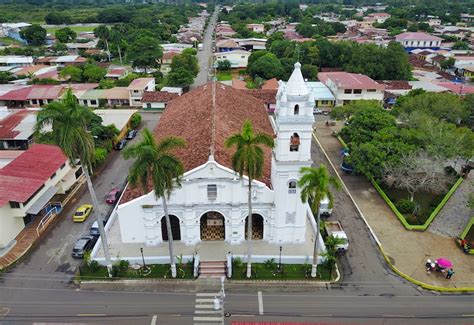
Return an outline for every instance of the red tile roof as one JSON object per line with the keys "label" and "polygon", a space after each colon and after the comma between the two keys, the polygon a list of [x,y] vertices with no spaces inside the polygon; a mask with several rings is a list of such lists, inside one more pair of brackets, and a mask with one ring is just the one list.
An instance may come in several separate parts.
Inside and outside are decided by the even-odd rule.
{"label": "red tile roof", "polygon": [[385,90],[408,90],[412,89],[412,86],[407,82],[409,81],[401,80],[383,80],[377,82],[381,83],[385,85]]}
{"label": "red tile roof", "polygon": [[39,190],[44,183],[68,160],[60,148],[54,145],[34,144],[30,149],[24,152],[14,160],[0,170],[0,207],[10,201],[18,202],[22,203],[28,200],[35,192]]}
{"label": "red tile roof", "polygon": [[[184,138],[187,144],[185,149],[177,150],[176,154],[184,164],[185,170],[189,171],[206,163],[209,159],[211,145],[215,147],[214,159],[221,165],[231,168],[231,157],[234,150],[225,148],[224,143],[226,138],[235,133],[240,132],[244,121],[248,118],[252,121],[255,132],[262,132],[273,136],[274,132],[270,123],[264,102],[243,91],[219,84],[216,85],[215,132],[214,143],[212,143],[212,84],[208,83],[193,90],[175,99],[169,103],[154,132],[157,141],[168,136],[178,136]],[[260,180],[270,186],[271,168],[271,149],[264,149],[265,156],[264,175]],[[121,203],[126,202],[143,195],[142,188],[129,188],[125,193]]]}
{"label": "red tile roof", "polygon": [[9,115],[5,118],[0,121],[0,139],[12,139],[16,137],[20,132],[13,130],[22,122],[24,118],[36,112],[29,110],[25,109],[21,109]]}
{"label": "red tile roof", "polygon": [[162,60],[172,59],[175,56],[181,53],[177,52],[178,51],[169,51],[171,52],[167,52],[163,53]]}
{"label": "red tile roof", "polygon": [[395,37],[397,41],[402,40],[412,40],[431,41],[442,41],[442,39],[436,36],[421,32],[406,32],[396,35],[396,37]]}
{"label": "red tile roof", "polygon": [[150,91],[152,92],[145,91],[143,95],[141,101],[147,103],[158,102],[162,103],[166,103],[180,96],[176,93],[172,93],[163,91]]}
{"label": "red tile roof", "polygon": [[26,101],[30,99],[51,99],[53,100],[59,98],[64,88],[64,85],[33,85],[31,86],[27,86],[23,88],[10,91],[0,96],[0,100],[7,100]]}
{"label": "red tile roof", "polygon": [[246,83],[245,81],[238,79],[232,79],[232,86],[234,89],[247,90]]}
{"label": "red tile roof", "polygon": [[273,90],[277,90],[279,86],[278,81],[276,78],[272,78],[272,79],[266,81],[264,85],[261,87],[262,89]]}
{"label": "red tile roof", "polygon": [[256,98],[262,100],[267,104],[276,104],[276,98],[277,90],[271,89],[254,89],[250,90],[247,90],[247,92]]}
{"label": "red tile roof", "polygon": [[342,72],[319,72],[318,75],[318,79],[322,82],[327,85],[327,81],[330,79],[332,82],[337,84],[339,88],[346,89],[373,89],[384,90],[385,86],[376,82],[369,77],[365,75],[352,73]]}
{"label": "red tile roof", "polygon": [[444,87],[448,89],[452,92],[459,95],[473,94],[474,92],[474,86],[463,84],[451,82],[435,82],[436,85]]}
{"label": "red tile roof", "polygon": [[16,89],[9,91],[2,95],[0,95],[0,100],[22,101],[26,101],[27,97],[31,90],[31,86],[27,86],[22,88]]}

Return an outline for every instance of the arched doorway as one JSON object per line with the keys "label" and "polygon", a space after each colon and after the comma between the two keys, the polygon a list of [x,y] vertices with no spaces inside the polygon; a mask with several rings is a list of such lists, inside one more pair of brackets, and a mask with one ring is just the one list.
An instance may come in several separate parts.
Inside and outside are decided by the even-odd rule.
{"label": "arched doorway", "polygon": [[206,241],[212,241],[225,240],[225,221],[224,217],[221,213],[214,211],[205,213],[200,220],[200,232],[201,240]]}
{"label": "arched doorway", "polygon": [[[259,214],[252,214],[252,239],[255,240],[261,240],[263,239],[264,231],[264,222],[263,217]],[[248,215],[245,220],[245,229],[244,227],[245,233],[245,238],[247,241],[248,237],[247,229],[248,225]]]}
{"label": "arched doorway", "polygon": [[[180,227],[180,222],[178,218],[174,215],[169,215],[171,227],[171,231],[173,238],[173,240],[177,241],[181,240]],[[168,241],[168,235],[166,223],[166,218],[164,215],[161,220],[161,229],[162,237],[163,241]]]}

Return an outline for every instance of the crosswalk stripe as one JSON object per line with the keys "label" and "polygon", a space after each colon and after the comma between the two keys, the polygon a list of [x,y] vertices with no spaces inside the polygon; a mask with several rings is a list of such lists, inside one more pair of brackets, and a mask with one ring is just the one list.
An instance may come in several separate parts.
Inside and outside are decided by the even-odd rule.
{"label": "crosswalk stripe", "polygon": [[213,303],[214,301],[213,297],[212,299],[196,299],[196,303],[201,303],[205,302],[203,303],[208,302]]}
{"label": "crosswalk stripe", "polygon": [[212,297],[219,296],[219,293],[196,293],[196,296],[199,297]]}
{"label": "crosswalk stripe", "polygon": [[194,317],[194,321],[221,321],[222,318],[220,317]]}
{"label": "crosswalk stripe", "polygon": [[197,310],[196,309],[195,314],[221,314],[221,311],[219,310]]}
{"label": "crosswalk stripe", "polygon": [[205,308],[213,309],[214,306],[211,304],[200,304],[202,305],[197,305],[194,307],[198,308],[202,308],[200,309]]}

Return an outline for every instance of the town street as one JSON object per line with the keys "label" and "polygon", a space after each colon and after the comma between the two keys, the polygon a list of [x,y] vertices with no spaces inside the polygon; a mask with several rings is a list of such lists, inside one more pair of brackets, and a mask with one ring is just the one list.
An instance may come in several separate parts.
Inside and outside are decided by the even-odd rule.
{"label": "town street", "polygon": [[197,55],[200,69],[198,74],[190,88],[192,89],[204,84],[208,82],[208,78],[210,59],[212,55],[213,42],[212,37],[218,14],[218,6],[210,19],[206,30],[204,36],[202,44],[203,44],[203,50],[199,51]]}

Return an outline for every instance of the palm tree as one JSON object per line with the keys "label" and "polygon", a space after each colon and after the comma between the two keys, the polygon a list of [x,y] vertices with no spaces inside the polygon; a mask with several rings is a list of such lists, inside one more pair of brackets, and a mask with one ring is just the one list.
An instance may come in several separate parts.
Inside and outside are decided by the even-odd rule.
{"label": "palm tree", "polygon": [[[111,264],[108,243],[104,229],[102,213],[90,176],[91,166],[95,151],[94,142],[92,135],[87,129],[87,125],[93,115],[91,110],[83,106],[79,105],[77,100],[69,88],[65,93],[64,97],[59,101],[54,101],[46,105],[38,112],[35,127],[35,132],[36,138],[48,143],[54,144],[61,148],[72,166],[81,165],[84,172],[92,201],[95,208],[95,213],[98,224],[103,247],[105,259],[110,276]],[[51,132],[44,132],[44,128],[52,127]]]}
{"label": "palm tree", "polygon": [[156,200],[162,199],[168,237],[170,260],[172,278],[176,278],[176,267],[173,250],[173,238],[168,210],[167,201],[175,185],[180,186],[180,181],[184,171],[183,163],[170,151],[185,147],[186,143],[184,139],[177,137],[167,137],[157,143],[151,131],[145,128],[142,133],[142,138],[140,142],[129,147],[122,152],[125,159],[136,158],[130,169],[129,176],[129,182],[133,185],[140,185],[145,192],[148,192],[148,186],[151,181]]}
{"label": "palm tree", "polygon": [[248,177],[248,206],[249,210],[247,228],[247,242],[248,246],[247,257],[247,277],[251,278],[251,251],[252,229],[252,205],[251,198],[252,180],[259,178],[263,175],[264,155],[263,147],[274,148],[274,141],[272,137],[263,133],[259,133],[255,134],[253,128],[251,121],[247,119],[244,123],[241,132],[233,135],[226,139],[225,146],[228,148],[236,146],[236,150],[232,158],[232,168],[242,177],[245,173]]}
{"label": "palm tree", "polygon": [[318,244],[320,232],[320,203],[326,196],[329,200],[329,208],[332,208],[334,199],[330,188],[331,184],[337,190],[341,189],[341,185],[337,178],[330,175],[325,165],[321,165],[317,168],[309,167],[303,167],[300,169],[301,177],[297,184],[302,189],[301,194],[301,198],[304,203],[309,201],[313,213],[316,217],[317,221],[316,232],[316,237],[314,245],[313,260],[311,275],[312,277],[316,277],[318,250]]}
{"label": "palm tree", "polygon": [[328,263],[330,271],[331,274],[336,261],[337,246],[347,243],[346,242],[343,238],[337,237],[333,237],[335,236],[331,235],[326,238],[325,244],[326,248],[326,252],[324,255],[326,258],[326,262]]}

